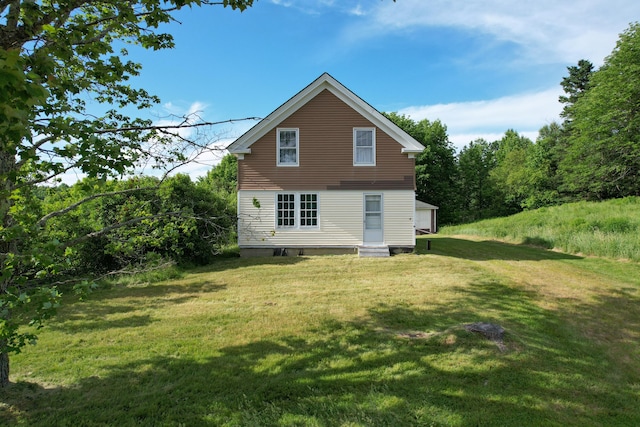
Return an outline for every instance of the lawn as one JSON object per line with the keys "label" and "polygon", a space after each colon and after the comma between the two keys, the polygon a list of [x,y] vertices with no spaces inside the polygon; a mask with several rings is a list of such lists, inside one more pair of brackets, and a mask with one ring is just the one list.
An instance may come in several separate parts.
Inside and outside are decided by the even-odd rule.
{"label": "lawn", "polygon": [[[406,426],[640,425],[640,263],[570,255],[524,246],[452,236],[431,236],[431,251],[426,249],[427,237],[419,238],[417,254],[404,254],[385,259],[361,259],[355,256],[291,257],[222,260],[214,266],[185,273],[180,278],[156,283],[135,282],[103,288],[92,294],[87,301],[67,304],[41,335],[39,344],[12,358],[12,386],[1,393],[0,424],[39,426],[143,425],[148,426]],[[506,331],[503,347],[463,328],[465,324],[480,321],[500,324]]]}

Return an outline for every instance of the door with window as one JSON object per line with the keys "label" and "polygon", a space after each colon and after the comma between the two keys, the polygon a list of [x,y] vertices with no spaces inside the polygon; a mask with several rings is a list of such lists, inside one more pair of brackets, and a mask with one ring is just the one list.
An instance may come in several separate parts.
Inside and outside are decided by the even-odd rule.
{"label": "door with window", "polygon": [[384,242],[383,235],[383,213],[382,194],[364,194],[364,227],[363,244],[381,244]]}

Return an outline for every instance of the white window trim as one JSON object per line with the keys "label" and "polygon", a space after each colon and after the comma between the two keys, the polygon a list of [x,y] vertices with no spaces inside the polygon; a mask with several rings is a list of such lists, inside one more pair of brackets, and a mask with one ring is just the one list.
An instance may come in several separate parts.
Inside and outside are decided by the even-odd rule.
{"label": "white window trim", "polygon": [[[277,166],[282,167],[299,167],[300,138],[299,128],[277,128],[276,133],[276,156]],[[295,163],[280,163],[280,133],[284,131],[295,131],[296,135],[296,159]]]}
{"label": "white window trim", "polygon": [[[363,167],[372,166],[376,166],[376,127],[359,127],[357,128],[353,128],[353,166],[365,166]],[[372,131],[372,153],[373,163],[358,163],[356,159],[357,159],[356,135],[358,131]]]}
{"label": "white window trim", "polygon": [[[310,192],[302,191],[295,192],[293,191],[279,191],[274,196],[274,226],[276,230],[286,231],[287,230],[320,230],[320,197],[319,193],[311,191]],[[295,217],[294,215],[295,225],[293,226],[282,226],[278,225],[278,195],[282,195],[285,194],[294,194]],[[300,218],[300,197],[302,194],[306,195],[310,194],[316,196],[316,200],[317,208],[316,225],[310,226],[302,226]]]}

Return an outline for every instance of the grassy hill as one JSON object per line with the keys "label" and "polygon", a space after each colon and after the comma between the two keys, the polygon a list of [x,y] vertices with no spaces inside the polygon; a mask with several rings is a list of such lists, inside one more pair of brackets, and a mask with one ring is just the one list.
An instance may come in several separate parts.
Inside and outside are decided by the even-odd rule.
{"label": "grassy hill", "polygon": [[493,238],[513,243],[529,244],[551,249],[555,249],[568,253],[640,261],[640,197],[629,197],[601,202],[581,202],[523,212],[509,217],[492,219],[459,226],[443,227],[440,233],[448,235],[473,235]]}
{"label": "grassy hill", "polygon": [[[378,259],[345,256],[226,259],[211,267],[191,271],[171,280],[121,282],[97,290],[85,302],[68,302],[42,332],[39,343],[12,358],[12,387],[0,392],[0,426],[417,426],[640,425],[640,264],[600,258],[584,257],[495,241],[430,235],[431,249],[427,250],[427,237],[418,239],[417,253]],[[501,346],[464,328],[471,322],[492,322],[506,329]]]}

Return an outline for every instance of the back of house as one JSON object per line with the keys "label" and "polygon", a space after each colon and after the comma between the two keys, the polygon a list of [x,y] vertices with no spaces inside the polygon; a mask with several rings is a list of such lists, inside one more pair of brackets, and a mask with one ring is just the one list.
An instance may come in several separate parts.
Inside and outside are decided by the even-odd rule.
{"label": "back of house", "polygon": [[411,250],[415,245],[415,157],[424,147],[364,101],[332,77],[325,73],[277,109],[229,146],[228,150],[238,157],[238,241],[242,255],[308,254],[357,252],[380,256],[389,255],[390,250]]}

